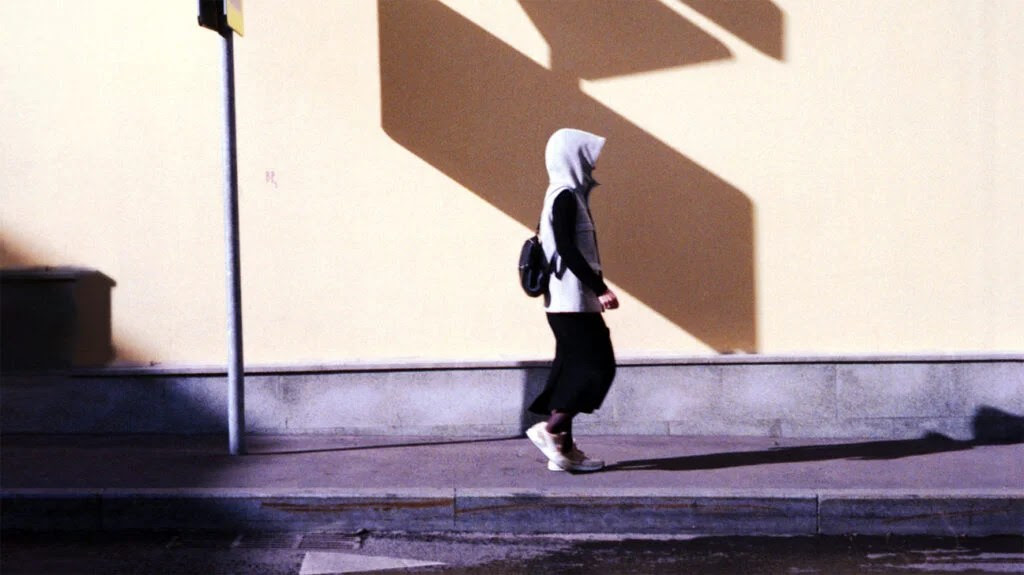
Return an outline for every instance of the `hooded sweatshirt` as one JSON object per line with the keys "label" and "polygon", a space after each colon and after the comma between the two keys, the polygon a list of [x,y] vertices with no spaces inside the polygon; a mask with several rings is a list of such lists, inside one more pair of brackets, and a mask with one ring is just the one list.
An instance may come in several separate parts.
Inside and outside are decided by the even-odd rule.
{"label": "hooded sweatshirt", "polygon": [[[545,255],[553,267],[545,300],[547,313],[603,312],[597,292],[607,289],[601,280],[601,266],[594,225],[589,208],[589,193],[596,184],[591,175],[606,139],[584,131],[572,129],[560,129],[549,138],[545,153],[549,182],[541,214],[540,236]],[[555,221],[559,217],[568,213],[573,221]],[[566,228],[572,231],[570,239],[566,239]],[[570,199],[576,204],[568,203]]]}

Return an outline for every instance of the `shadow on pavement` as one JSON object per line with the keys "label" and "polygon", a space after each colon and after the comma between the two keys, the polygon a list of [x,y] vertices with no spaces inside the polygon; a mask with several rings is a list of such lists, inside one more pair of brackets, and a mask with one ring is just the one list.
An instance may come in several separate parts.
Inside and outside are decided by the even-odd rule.
{"label": "shadow on pavement", "polygon": [[969,450],[976,446],[1024,443],[1024,418],[989,406],[984,406],[978,409],[973,419],[973,440],[955,440],[941,434],[932,432],[919,439],[873,441],[841,444],[788,447],[757,451],[734,452],[652,459],[645,459],[621,461],[607,466],[606,471],[656,470],[669,471],[682,471],[705,470],[771,464],[834,460],[838,459],[887,460],[946,452]]}
{"label": "shadow on pavement", "polygon": [[364,445],[355,445],[310,449],[280,450],[261,448],[257,445],[251,445],[246,456],[289,455],[340,452],[371,450],[378,450],[394,448],[400,448],[440,446],[500,442],[520,439],[523,435],[453,440],[389,443],[382,443],[378,442]]}

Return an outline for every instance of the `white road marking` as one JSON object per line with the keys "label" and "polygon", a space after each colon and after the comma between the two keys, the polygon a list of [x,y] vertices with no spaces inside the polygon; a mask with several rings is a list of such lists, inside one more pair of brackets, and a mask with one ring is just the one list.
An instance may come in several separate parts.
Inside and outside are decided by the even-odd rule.
{"label": "white road marking", "polygon": [[443,563],[391,557],[372,556],[330,552],[308,552],[304,558],[298,575],[336,575],[374,571],[443,565]]}

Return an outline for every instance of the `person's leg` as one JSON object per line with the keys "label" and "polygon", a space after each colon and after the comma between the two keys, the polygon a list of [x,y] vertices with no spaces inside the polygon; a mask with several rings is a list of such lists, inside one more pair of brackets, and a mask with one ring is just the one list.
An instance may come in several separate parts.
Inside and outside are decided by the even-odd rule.
{"label": "person's leg", "polygon": [[577,413],[564,411],[554,410],[547,422],[546,429],[549,433],[560,436],[561,440],[560,450],[564,453],[569,453],[573,450],[572,422]]}

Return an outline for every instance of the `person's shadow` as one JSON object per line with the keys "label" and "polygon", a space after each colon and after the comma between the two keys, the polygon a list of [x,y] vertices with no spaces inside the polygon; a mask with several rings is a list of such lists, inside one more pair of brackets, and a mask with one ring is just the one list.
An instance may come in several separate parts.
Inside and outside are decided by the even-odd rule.
{"label": "person's shadow", "polygon": [[706,470],[758,465],[848,459],[873,460],[887,460],[938,453],[967,450],[982,445],[1009,444],[1024,443],[1024,418],[989,406],[982,406],[973,417],[973,437],[969,440],[956,440],[937,433],[929,433],[918,439],[872,441],[864,442],[775,448],[767,450],[720,453],[652,459],[627,460],[607,465],[605,471],[655,470],[666,471],[683,471]]}
{"label": "person's shadow", "polygon": [[1024,417],[989,406],[981,406],[975,414],[973,421],[974,437],[966,441],[953,439],[937,433],[930,433],[919,439],[908,439],[822,445],[803,445],[796,447],[781,447],[757,451],[741,451],[649,459],[633,459],[611,463],[603,470],[609,472],[651,470],[673,472],[712,470],[808,461],[823,461],[833,459],[892,459],[952,451],[963,451],[981,445],[991,445],[1024,443]]}

